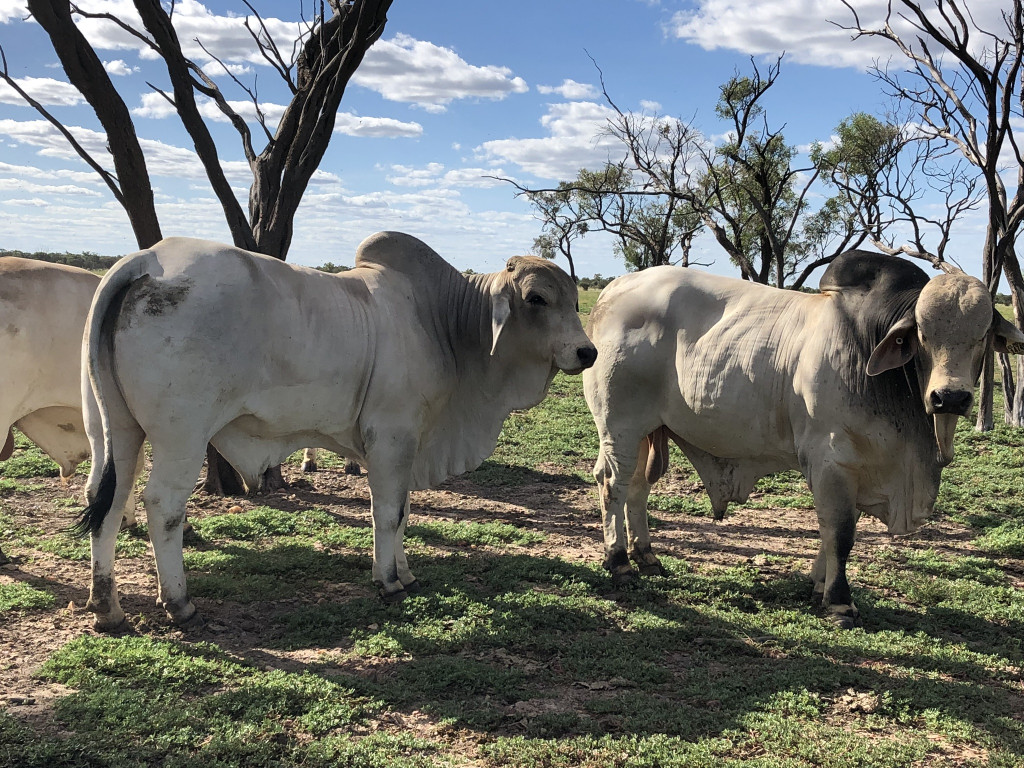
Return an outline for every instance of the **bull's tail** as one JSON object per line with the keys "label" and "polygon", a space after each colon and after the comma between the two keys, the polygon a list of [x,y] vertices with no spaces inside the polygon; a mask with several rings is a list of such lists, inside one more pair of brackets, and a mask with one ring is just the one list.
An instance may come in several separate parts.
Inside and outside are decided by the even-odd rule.
{"label": "bull's tail", "polygon": [[[114,431],[112,427],[112,413],[116,411],[120,421],[132,417],[122,394],[113,363],[114,330],[127,292],[134,282],[145,276],[145,260],[141,253],[121,261],[107,273],[95,294],[86,324],[83,346],[83,362],[89,386],[96,403],[102,427],[102,455],[95,455],[96,442],[91,440],[94,446],[93,465],[85,507],[73,528],[80,535],[99,532],[113,504],[118,482],[114,459]],[[93,481],[97,467],[102,467],[98,483],[94,485]]]}

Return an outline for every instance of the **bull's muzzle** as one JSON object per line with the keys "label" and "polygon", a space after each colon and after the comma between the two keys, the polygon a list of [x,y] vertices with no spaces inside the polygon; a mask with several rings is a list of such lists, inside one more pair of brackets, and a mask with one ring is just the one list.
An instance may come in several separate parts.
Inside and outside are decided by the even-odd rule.
{"label": "bull's muzzle", "polygon": [[597,358],[597,349],[593,346],[582,346],[577,349],[577,356],[584,370],[593,366]]}
{"label": "bull's muzzle", "polygon": [[932,391],[929,396],[932,414],[952,414],[958,416],[965,416],[969,413],[973,399],[972,392],[958,389],[938,389]]}
{"label": "bull's muzzle", "polygon": [[947,388],[940,388],[931,391],[928,396],[927,409],[932,416],[937,447],[937,461],[942,467],[947,465],[954,459],[954,440],[957,421],[960,416],[967,416],[973,403],[973,396],[970,390]]}

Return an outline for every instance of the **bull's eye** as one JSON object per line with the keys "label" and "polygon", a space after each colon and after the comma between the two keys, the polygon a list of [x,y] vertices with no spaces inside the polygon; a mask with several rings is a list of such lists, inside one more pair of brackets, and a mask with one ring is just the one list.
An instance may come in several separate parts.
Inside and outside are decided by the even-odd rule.
{"label": "bull's eye", "polygon": [[543,297],[536,293],[532,293],[527,296],[527,303],[531,305],[540,307],[547,306],[547,301]]}

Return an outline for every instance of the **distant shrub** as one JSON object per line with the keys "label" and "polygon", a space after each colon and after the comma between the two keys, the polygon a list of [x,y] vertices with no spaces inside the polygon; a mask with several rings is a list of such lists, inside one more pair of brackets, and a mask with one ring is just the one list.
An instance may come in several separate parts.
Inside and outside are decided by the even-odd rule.
{"label": "distant shrub", "polygon": [[348,271],[352,268],[350,267],[342,265],[337,265],[332,262],[327,262],[322,265],[314,268],[327,273],[335,274]]}
{"label": "distant shrub", "polygon": [[12,256],[43,261],[47,262],[67,265],[89,270],[109,270],[121,257],[113,257],[101,256],[91,252],[75,253],[58,253],[36,252],[30,253],[17,250],[0,249],[0,256]]}

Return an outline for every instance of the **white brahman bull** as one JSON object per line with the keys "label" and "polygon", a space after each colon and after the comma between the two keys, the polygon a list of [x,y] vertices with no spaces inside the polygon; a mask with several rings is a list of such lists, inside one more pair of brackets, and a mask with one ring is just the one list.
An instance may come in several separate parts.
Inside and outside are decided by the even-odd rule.
{"label": "white brahman bull", "polygon": [[[81,382],[81,348],[83,331],[91,301],[101,278],[84,269],[6,255],[0,259],[0,424],[0,439],[6,438],[0,460],[9,459],[14,449],[14,438],[11,429],[14,425],[58,464],[62,481],[67,482],[79,464],[89,457],[90,446],[84,427]],[[128,511],[133,520],[132,504]],[[0,561],[7,559],[0,551]]]}
{"label": "white brahman bull", "polygon": [[823,273],[820,296],[788,291],[677,267],[658,267],[617,279],[603,292],[592,312],[589,332],[599,352],[598,363],[584,375],[585,393],[599,432],[600,452],[594,470],[601,494],[607,567],[618,584],[635,577],[630,557],[645,575],[661,573],[661,564],[651,552],[646,507],[651,486],[667,469],[667,439],[673,439],[701,476],[718,520],[731,502],[744,502],[759,478],[779,470],[800,469],[813,492],[822,545],[812,570],[816,596],[841,627],[859,623],[845,571],[860,511],[880,518],[894,534],[915,530],[933,510],[942,467],[953,459],[953,437],[957,418],[968,414],[986,346],[993,339],[998,350],[1021,351],[1024,335],[997,313],[983,283],[963,274],[946,274],[930,279],[916,266],[897,258],[856,251],[841,256]]}
{"label": "white brahman bull", "polygon": [[157,566],[160,604],[178,625],[196,622],[196,609],[186,590],[182,553],[182,525],[187,500],[202,465],[207,443],[212,443],[253,489],[265,470],[302,446],[322,447],[359,461],[368,471],[374,534],[373,575],[385,600],[397,601],[419,586],[407,563],[403,543],[411,490],[427,488],[478,465],[492,452],[507,414],[539,403],[558,370],[574,374],[593,364],[596,354],[576,313],[577,291],[571,279],[552,263],[532,257],[515,257],[498,273],[464,277],[418,239],[394,231],[372,235],[358,247],[355,269],[334,276],[221,244],[173,237],[123,260],[106,275],[96,295],[85,332],[83,386],[93,389],[103,421],[86,420],[94,458],[81,525],[92,533],[93,577],[89,603],[98,629],[111,629],[123,622],[112,568],[117,525],[105,516],[130,488],[135,457],[145,437],[152,446],[152,470],[143,495]]}

